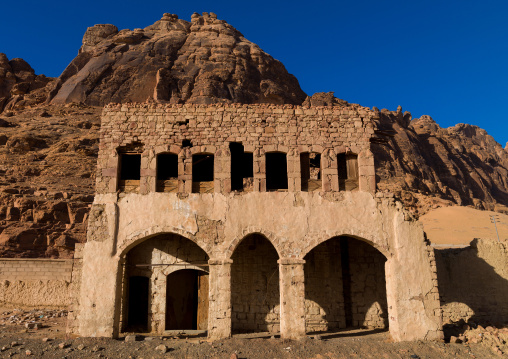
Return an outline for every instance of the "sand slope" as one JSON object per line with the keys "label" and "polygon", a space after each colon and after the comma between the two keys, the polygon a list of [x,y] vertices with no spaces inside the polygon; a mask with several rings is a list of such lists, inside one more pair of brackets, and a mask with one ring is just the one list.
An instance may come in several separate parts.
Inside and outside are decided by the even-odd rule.
{"label": "sand slope", "polygon": [[480,238],[497,240],[494,224],[492,224],[489,215],[497,215],[500,221],[497,225],[501,241],[508,240],[508,215],[501,214],[490,211],[481,211],[468,207],[453,206],[435,209],[420,217],[420,222],[422,222],[428,238],[432,244],[438,244],[467,245],[475,238]]}

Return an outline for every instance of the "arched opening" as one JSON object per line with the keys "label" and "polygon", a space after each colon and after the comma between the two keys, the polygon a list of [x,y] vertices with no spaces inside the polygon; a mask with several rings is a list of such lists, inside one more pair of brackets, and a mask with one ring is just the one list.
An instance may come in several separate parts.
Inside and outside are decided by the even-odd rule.
{"label": "arched opening", "polygon": [[232,256],[233,263],[231,270],[232,316],[232,329],[234,333],[244,332],[280,332],[280,304],[278,255],[276,250],[269,240],[261,234],[252,234],[245,237],[235,250]]}
{"label": "arched opening", "polygon": [[208,154],[204,153],[202,154],[194,154],[192,157],[192,193],[212,193],[214,190],[214,154]]}
{"label": "arched opening", "polygon": [[[125,331],[144,331],[161,333],[168,329],[175,329],[182,330],[191,329],[206,330],[208,314],[208,255],[196,244],[190,240],[179,235],[167,233],[149,238],[129,250],[125,256],[125,264],[123,268],[123,289],[121,320],[121,328]],[[139,326],[139,310],[142,310],[144,327]]]}
{"label": "arched opening", "polygon": [[385,267],[386,259],[382,253],[367,243],[351,237],[342,236],[329,239],[312,249],[305,257],[305,292],[306,332],[321,332],[349,328],[360,328],[374,330],[388,329],[388,315],[386,290]]}
{"label": "arched opening", "polygon": [[358,160],[358,156],[356,154],[348,153],[349,154],[343,153],[337,155],[338,174],[339,182],[339,191],[351,191],[358,190],[359,184]]}
{"label": "arched opening", "polygon": [[169,274],[167,277],[166,294],[166,311],[165,330],[206,330],[208,318],[208,273],[202,271],[191,269],[183,269]]}
{"label": "arched opening", "polygon": [[288,189],[287,159],[286,153],[280,152],[271,152],[266,154],[266,187],[267,191],[287,191]]}
{"label": "arched opening", "polygon": [[157,155],[157,192],[178,192],[178,155],[171,153],[162,153]]}
{"label": "arched opening", "polygon": [[314,152],[306,152],[300,154],[301,180],[301,190],[310,192],[315,191],[319,191],[322,189],[321,172],[321,154]]}

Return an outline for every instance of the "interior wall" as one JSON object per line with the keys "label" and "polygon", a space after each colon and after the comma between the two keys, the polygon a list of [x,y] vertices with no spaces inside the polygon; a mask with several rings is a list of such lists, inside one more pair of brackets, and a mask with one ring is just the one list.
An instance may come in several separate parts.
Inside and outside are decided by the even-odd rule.
{"label": "interior wall", "polygon": [[234,252],[232,258],[233,262],[231,270],[232,316],[232,330],[238,332],[280,332],[280,310],[279,278],[278,255],[274,247],[264,236],[257,234],[252,234],[243,239]]}

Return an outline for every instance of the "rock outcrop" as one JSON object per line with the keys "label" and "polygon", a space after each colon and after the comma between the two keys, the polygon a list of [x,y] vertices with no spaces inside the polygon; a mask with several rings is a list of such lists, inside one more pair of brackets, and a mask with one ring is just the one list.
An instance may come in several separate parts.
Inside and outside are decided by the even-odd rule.
{"label": "rock outcrop", "polygon": [[405,203],[406,207],[420,214],[442,205],[455,204],[508,213],[508,152],[480,127],[464,124],[458,124],[449,128],[442,128],[428,115],[412,121],[410,112],[402,112],[400,108],[394,112],[385,110],[379,111],[379,141],[373,144],[373,150],[376,162],[376,174],[379,189],[393,192]]}
{"label": "rock outcrop", "polygon": [[46,85],[54,79],[41,75],[37,75],[30,65],[22,59],[16,58],[9,60],[5,54],[0,53],[0,113],[18,108],[22,108],[28,105],[34,105],[43,102],[47,96],[46,89]]}
{"label": "rock outcrop", "polygon": [[102,106],[111,102],[143,102],[147,100],[155,100],[160,102],[206,104],[219,102],[232,103],[256,103],[301,104],[306,96],[295,77],[289,74],[282,64],[264,52],[255,44],[245,39],[239,31],[212,13],[193,13],[191,22],[179,19],[177,15],[167,14],[154,24],[143,29],[119,30],[113,25],[96,25],[88,29],[83,38],[83,44],[78,55],[69,65],[58,79],[49,97],[52,104],[79,102],[95,106]]}

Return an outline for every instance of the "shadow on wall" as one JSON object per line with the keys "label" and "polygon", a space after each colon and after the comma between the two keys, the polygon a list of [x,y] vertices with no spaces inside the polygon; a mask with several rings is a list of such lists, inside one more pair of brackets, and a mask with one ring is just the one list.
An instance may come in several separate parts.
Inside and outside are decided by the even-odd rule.
{"label": "shadow on wall", "polygon": [[508,242],[501,243],[491,240],[484,240],[474,239],[467,248],[435,249],[441,307],[443,311],[443,328],[445,336],[457,335],[463,333],[467,328],[466,324],[472,327],[494,325],[498,327],[508,327]]}

